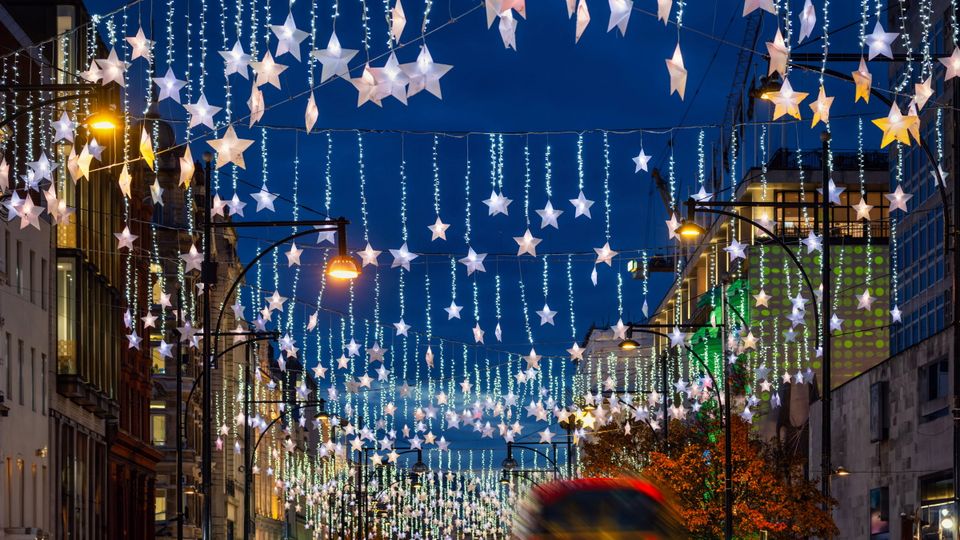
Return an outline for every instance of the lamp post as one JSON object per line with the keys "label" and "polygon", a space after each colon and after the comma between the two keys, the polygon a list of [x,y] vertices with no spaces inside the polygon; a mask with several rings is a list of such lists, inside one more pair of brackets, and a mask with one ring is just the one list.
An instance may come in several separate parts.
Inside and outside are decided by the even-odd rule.
{"label": "lamp post", "polygon": [[113,107],[107,105],[106,91],[99,85],[89,83],[87,84],[48,84],[26,85],[0,85],[0,93],[53,92],[75,92],[70,94],[56,96],[19,109],[9,116],[0,121],[0,131],[8,125],[29,113],[52,104],[92,97],[96,108],[95,112],[88,117],[85,122],[88,128],[93,132],[112,133],[123,124]]}

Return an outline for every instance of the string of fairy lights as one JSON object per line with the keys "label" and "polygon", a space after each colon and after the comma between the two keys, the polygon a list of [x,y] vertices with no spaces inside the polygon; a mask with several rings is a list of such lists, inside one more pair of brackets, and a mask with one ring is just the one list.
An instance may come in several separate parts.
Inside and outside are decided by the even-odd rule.
{"label": "string of fairy lights", "polygon": [[[691,353],[668,374],[657,373],[656,362],[621,362],[607,350],[588,350],[577,374],[558,343],[580,345],[591,317],[582,311],[599,297],[614,304],[621,324],[642,300],[643,319],[663,313],[647,304],[652,289],[651,258],[674,254],[671,322],[682,323],[698,300],[683,292],[687,249],[677,244],[620,249],[612,265],[617,279],[598,278],[602,263],[589,252],[561,246],[583,240],[590,225],[590,195],[602,198],[602,236],[610,249],[628,245],[620,193],[636,179],[625,172],[622,152],[634,132],[667,145],[667,214],[679,216],[683,190],[716,188],[707,141],[727,136],[729,197],[738,197],[748,163],[741,153],[746,126],[758,142],[761,200],[768,200],[770,123],[760,122],[723,129],[714,126],[620,132],[455,134],[349,133],[353,141],[331,130],[295,131],[248,126],[256,136],[261,191],[289,187],[289,213],[296,222],[305,210],[307,166],[322,172],[322,212],[359,216],[365,250],[377,252],[359,280],[344,289],[318,274],[315,301],[305,279],[309,264],[282,264],[279,249],[261,261],[235,301],[255,318],[260,313],[300,347],[301,370],[290,370],[277,382],[239,365],[215,401],[218,453],[241,455],[244,423],[263,430],[272,414],[288,414],[268,405],[254,405],[252,417],[236,421],[246,395],[262,401],[303,385],[311,370],[333,413],[349,422],[357,434],[338,441],[316,441],[315,453],[346,458],[357,441],[379,459],[390,459],[390,445],[427,439],[430,481],[477,505],[460,505],[454,513],[441,513],[409,490],[391,494],[393,504],[405,510],[381,523],[385,527],[450,528],[453,518],[506,533],[497,515],[514,494],[498,482],[497,446],[482,447],[488,437],[546,437],[557,411],[574,404],[619,373],[639,391],[652,389],[662,375],[703,390]],[[735,265],[732,277],[751,284],[732,298],[725,320],[745,313],[749,322],[735,325],[736,340],[755,332],[761,343],[739,360],[747,373],[769,368],[769,375],[754,377],[746,409],[774,398],[759,384],[809,368],[816,338],[832,331],[805,323],[800,334],[778,316],[766,319],[743,291],[780,285],[784,299],[805,293],[800,271],[766,245],[759,245],[748,270]],[[179,58],[185,58],[186,98],[190,104],[215,85],[204,77],[210,41],[227,50],[245,40],[254,62],[270,53],[275,6],[268,1],[219,2],[221,40],[216,37],[207,0],[191,7],[167,0],[164,55],[156,61],[177,72]],[[304,508],[314,530],[334,530],[339,509],[351,504],[342,494],[351,483],[350,472],[336,463],[283,449],[287,438],[306,417],[291,415],[290,425],[274,430],[253,460],[263,481],[274,483],[285,504]],[[176,290],[181,311],[175,325],[197,319],[196,284],[183,259],[173,260],[160,252],[167,231],[152,220],[140,254],[128,249],[123,257],[125,306],[138,320],[153,307],[139,305],[138,260],[148,260],[147,297]],[[77,30],[86,41],[84,64],[93,63],[97,38],[119,48],[122,60],[143,69],[142,95],[132,88],[121,92],[121,113],[132,119],[140,94],[150,103],[156,96],[150,65],[132,57],[130,10],[136,9],[137,28],[145,5],[131,4]],[[890,307],[899,306],[897,217],[890,212],[888,249],[867,224],[862,258],[841,249],[836,261],[840,274],[862,264],[864,275],[855,279],[854,288],[888,288]],[[932,1],[923,0],[916,7],[921,25],[919,43],[912,44],[903,9],[898,18],[900,41],[909,55],[916,46],[924,58],[915,74],[912,62],[894,85],[898,94],[936,72],[931,41]],[[48,129],[54,113],[47,108],[11,125],[11,139],[30,141],[20,152],[2,148],[18,174],[54,145]],[[243,117],[238,78],[224,79],[225,122],[210,130],[186,126],[186,141],[224,133]],[[499,236],[510,236],[520,227],[552,247],[529,256],[493,252]],[[650,419],[666,412],[678,419],[701,400],[679,390],[644,402]],[[728,238],[704,250],[711,287],[720,283],[725,246],[743,239],[732,226]],[[863,118],[856,116],[857,195],[869,196]],[[544,210],[553,209],[553,194],[570,193],[572,208],[564,206],[559,224],[536,226],[540,193],[545,194]],[[392,30],[402,13],[399,1],[383,0],[387,48],[391,53],[403,46]],[[367,65],[377,58],[369,6],[361,2],[359,24]],[[437,223],[463,233],[425,239],[420,195],[426,195]],[[868,44],[867,27],[882,16],[882,2],[861,1],[860,50]],[[20,52],[0,58],[2,85],[23,83]],[[775,14],[788,45],[796,39],[790,2],[778,1]],[[715,369],[725,361],[707,333],[691,345]],[[403,268],[387,267],[385,246],[396,239],[413,258]],[[839,279],[833,283],[833,310],[842,313],[853,298],[851,286]],[[186,237],[196,238],[192,186],[184,187]],[[830,49],[830,4],[825,0],[819,13],[822,51]],[[805,201],[803,155],[798,123],[783,123],[797,133],[795,155],[800,164],[799,198]],[[936,109],[934,128],[937,160],[942,163],[944,151],[942,108]],[[68,70],[69,33],[45,46],[57,48],[60,70]],[[905,185],[904,143],[895,143],[895,186]],[[149,340],[151,348],[168,339],[172,324],[162,315]],[[241,176],[252,176],[229,162],[231,200],[238,201]],[[129,136],[141,136],[124,124],[122,163],[136,163]],[[317,49],[319,5],[309,5],[310,48]],[[484,173],[488,173],[492,192],[488,215],[478,210]],[[317,83],[314,67],[321,61],[311,54],[304,62],[312,100]],[[433,4],[424,2],[419,43],[426,44]],[[678,0],[673,8],[679,46],[686,4]],[[62,194],[69,191],[68,167],[61,167],[53,181]],[[333,240],[320,247],[299,246],[326,263]],[[260,309],[274,292],[287,296],[285,307]],[[877,253],[892,258],[890,277],[879,275]],[[684,142],[697,149],[695,168],[684,162]],[[385,177],[398,184],[395,198],[379,191]],[[121,222],[130,227],[137,223],[125,198]],[[510,215],[510,194],[522,185],[522,201]],[[150,146],[160,142],[160,122],[151,122]],[[279,362],[259,346],[256,352],[271,369]],[[333,27],[341,15],[336,1],[328,6]],[[283,146],[293,151],[289,164],[276,158]],[[532,309],[528,301],[538,301],[536,285],[543,297],[543,311]],[[796,223],[807,228],[812,217],[803,209]],[[715,312],[719,307],[716,290],[705,296]],[[218,170],[214,176],[215,193],[226,187]],[[391,145],[400,149],[395,164],[386,159]],[[658,344],[640,353],[653,359],[662,348]],[[378,487],[402,478],[389,471]],[[157,178],[161,169],[155,165],[143,177]],[[320,141],[321,152],[311,152],[310,141]],[[439,312],[449,295],[448,318]],[[63,162],[68,151],[62,146],[55,155]],[[695,181],[684,181],[689,168],[695,170]],[[436,242],[440,251],[417,251]],[[459,301],[471,308],[461,319]],[[177,250],[189,250],[177,234]],[[537,457],[522,465],[544,466]],[[823,85],[827,59],[818,74]],[[521,418],[527,402],[534,412]]]}

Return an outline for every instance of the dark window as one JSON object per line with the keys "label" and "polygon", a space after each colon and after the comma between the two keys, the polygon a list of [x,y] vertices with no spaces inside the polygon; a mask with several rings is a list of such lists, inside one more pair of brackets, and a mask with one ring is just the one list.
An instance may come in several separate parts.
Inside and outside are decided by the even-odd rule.
{"label": "dark window", "polygon": [[870,533],[872,539],[883,540],[889,539],[889,491],[887,486],[870,489]]}
{"label": "dark window", "polygon": [[887,439],[889,430],[888,407],[888,385],[887,381],[880,381],[871,385],[870,398],[870,426],[871,442],[883,441]]}
{"label": "dark window", "polygon": [[940,358],[920,368],[918,373],[920,406],[920,417],[922,423],[946,415],[948,411],[949,371],[947,358]]}

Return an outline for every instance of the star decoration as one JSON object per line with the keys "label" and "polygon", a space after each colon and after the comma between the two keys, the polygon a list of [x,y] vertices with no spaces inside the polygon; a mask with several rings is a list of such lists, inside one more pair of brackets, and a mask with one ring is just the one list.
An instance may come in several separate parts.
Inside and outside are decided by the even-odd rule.
{"label": "star decoration", "polygon": [[401,67],[406,74],[410,81],[408,89],[408,97],[411,97],[423,90],[426,90],[438,98],[442,98],[439,80],[454,66],[435,63],[426,45],[423,43],[416,61],[412,63],[404,64]]}
{"label": "star decoration", "polygon": [[816,234],[812,231],[810,231],[806,239],[801,240],[801,243],[805,245],[807,250],[807,255],[815,251],[822,251],[822,240],[820,236]]}
{"label": "star decoration", "polygon": [[518,24],[516,20],[513,16],[512,11],[506,10],[499,14],[499,20],[498,29],[505,48],[510,49],[517,50],[516,39],[516,31]]}
{"label": "star decoration", "polygon": [[658,21],[662,21],[665,26],[668,24],[669,20],[670,13],[672,9],[672,0],[657,0],[658,7],[657,16]]}
{"label": "star decoration", "polygon": [[378,100],[389,96],[393,97],[405,105],[407,104],[407,91],[409,83],[409,77],[403,72],[395,53],[392,51],[384,66],[379,68],[371,68],[370,70],[375,79],[376,84],[375,89],[376,96]]}
{"label": "star decoration", "polygon": [[578,361],[583,359],[584,349],[580,347],[578,343],[574,343],[571,348],[567,348],[567,353],[571,356],[571,360]]}
{"label": "star decoration", "polygon": [[133,242],[139,237],[130,233],[129,227],[125,227],[121,233],[114,233],[114,235],[117,239],[118,243],[118,250],[121,250],[125,248],[129,250],[133,250]]}
{"label": "star decoration", "polygon": [[300,257],[303,253],[303,249],[298,249],[294,241],[289,250],[285,253],[288,263],[288,267],[296,266],[300,266]]}
{"label": "star decoration", "polygon": [[427,227],[432,233],[431,241],[438,240],[436,239],[446,240],[446,231],[450,225],[443,223],[438,215],[434,224]]}
{"label": "star decoration", "polygon": [[766,43],[769,59],[768,76],[774,73],[779,73],[785,77],[787,73],[787,64],[789,51],[785,43],[780,29],[778,27],[774,40]]}
{"label": "star decoration", "polygon": [[949,175],[943,168],[939,163],[936,171],[931,171],[931,176],[933,177],[935,185],[946,187],[946,181]]}
{"label": "star decoration", "polygon": [[138,58],[143,58],[152,63],[152,54],[151,50],[155,42],[145,38],[142,26],[134,37],[126,37],[125,40],[131,47],[131,54],[130,59],[134,60]]}
{"label": "star decoration", "polygon": [[815,8],[810,0],[806,0],[800,15],[801,28],[799,32],[798,43],[811,36],[817,20]]}
{"label": "star decoration", "polygon": [[757,295],[753,295],[756,303],[756,307],[769,307],[768,302],[770,297],[762,288]]}
{"label": "star decoration", "polygon": [[287,298],[280,295],[278,291],[276,291],[265,299],[268,301],[268,307],[269,311],[283,311],[283,305]]}
{"label": "star decoration", "polygon": [[599,248],[593,248],[597,255],[595,265],[598,265],[602,263],[606,263],[607,265],[612,267],[612,258],[619,254],[615,251],[610,248],[609,242],[606,242],[603,247]]}
{"label": "star decoration", "polygon": [[873,208],[873,206],[866,203],[865,199],[861,197],[860,201],[852,207],[857,213],[856,220],[865,220],[870,221],[871,219],[870,213]]}
{"label": "star decoration", "polygon": [[695,201],[700,202],[708,202],[713,198],[713,193],[707,192],[705,186],[701,184],[699,189],[697,193],[691,196]]}
{"label": "star decoration", "polygon": [[467,269],[467,276],[472,275],[473,271],[485,272],[484,261],[486,255],[485,253],[477,254],[472,248],[468,248],[468,253],[466,257],[459,259],[459,262],[465,265]]}
{"label": "star decoration", "polygon": [[894,305],[890,312],[892,322],[902,322],[902,314],[898,306]]}
{"label": "star decoration", "polygon": [[576,26],[575,43],[578,43],[586,28],[589,24],[591,18],[590,15],[586,0],[579,0],[578,3],[576,13]]}
{"label": "star decoration", "polygon": [[680,331],[679,327],[674,327],[673,331],[668,335],[670,342],[671,347],[680,347],[684,346],[688,336],[685,332]]}
{"label": "star decoration", "polygon": [[403,7],[400,0],[396,0],[395,6],[391,9],[390,23],[391,23],[390,33],[395,43],[399,43],[401,36],[406,24],[406,18]]}
{"label": "star decoration", "polygon": [[890,213],[897,210],[907,212],[907,202],[912,198],[912,194],[903,193],[902,186],[898,185],[895,191],[889,194],[885,194],[884,197],[887,198],[890,203],[889,208]]}
{"label": "star decoration", "polygon": [[881,148],[885,147],[895,140],[906,145],[910,145],[910,133],[915,124],[919,125],[919,118],[913,114],[904,116],[895,103],[892,103],[890,111],[887,117],[871,120],[875,125],[883,131],[883,135],[881,143]]}
{"label": "star decoration", "polygon": [[537,354],[535,350],[531,347],[530,353],[523,357],[527,365],[527,369],[539,369],[539,363],[542,357],[542,356]]}
{"label": "star decoration", "polygon": [[116,50],[112,48],[107,59],[96,59],[96,63],[100,70],[98,74],[102,85],[105,86],[112,82],[116,82],[119,86],[124,87],[125,83],[124,75],[127,68],[127,64],[119,59],[117,55]]}
{"label": "star decoration", "polygon": [[858,301],[858,309],[861,309],[869,311],[872,309],[872,305],[876,298],[870,295],[870,290],[868,289],[864,289],[863,293],[857,297]]}
{"label": "star decoration", "polygon": [[811,128],[815,126],[820,122],[828,123],[830,118],[830,108],[832,105],[834,97],[828,97],[825,93],[825,89],[821,85],[817,100],[809,105],[813,113]]}
{"label": "star decoration", "polygon": [[181,103],[180,99],[180,90],[187,84],[186,81],[178,80],[171,67],[168,67],[166,73],[162,78],[156,77],[152,79],[159,88],[158,101],[162,101],[166,99],[172,99],[178,103]]}
{"label": "star decoration", "polygon": [[296,28],[295,22],[291,11],[283,25],[270,25],[270,28],[279,41],[276,50],[276,56],[278,57],[289,52],[297,61],[301,61],[300,50],[300,45],[310,34]]}
{"label": "star decoration", "polygon": [[240,201],[239,196],[235,193],[233,196],[226,204],[229,208],[229,216],[238,215],[244,217],[243,210],[246,205],[247,204]]}
{"label": "star decoration", "polygon": [[264,209],[267,209],[271,211],[275,211],[274,205],[274,201],[277,197],[277,195],[271,193],[266,189],[266,185],[264,184],[258,193],[251,194],[251,196],[257,203],[256,211],[259,212]]}
{"label": "star decoration", "polygon": [[307,103],[304,116],[305,122],[305,127],[308,134],[315,125],[319,115],[319,111],[315,99],[313,92],[310,92]]}
{"label": "star decoration", "polygon": [[264,85],[269,84],[281,90],[281,84],[279,78],[280,74],[286,70],[287,66],[277,63],[269,51],[267,51],[259,62],[250,62],[250,65],[256,74],[255,86],[260,87]]}
{"label": "star decoration", "polygon": [[410,262],[417,258],[419,256],[408,251],[407,245],[405,242],[398,250],[391,249],[389,250],[394,259],[390,268],[401,267],[408,272],[410,269]]}
{"label": "star decoration", "polygon": [[776,15],[777,11],[775,6],[773,0],[745,0],[742,14],[744,17],[756,10],[759,9],[766,11],[772,14]]}
{"label": "star decoration", "polygon": [[621,340],[626,339],[626,333],[629,328],[626,326],[621,317],[615,325],[611,327],[615,339],[619,339]]}
{"label": "star decoration", "polygon": [[88,82],[95,83],[101,81],[103,76],[102,71],[98,65],[98,59],[92,59],[89,66],[88,70],[79,73],[80,78]]}
{"label": "star decoration", "polygon": [[774,93],[770,96],[770,100],[774,103],[773,119],[775,120],[785,115],[788,115],[797,119],[801,118],[799,108],[799,104],[807,97],[807,93],[794,91],[787,78],[785,76],[780,90]]}
{"label": "star decoration", "polygon": [[322,64],[322,68],[320,82],[324,82],[329,79],[335,76],[349,79],[349,63],[358,52],[358,50],[344,49],[342,48],[335,32],[333,32],[327,45],[326,49],[312,51],[311,55]]}
{"label": "star decoration", "polygon": [[861,57],[861,59],[858,70],[851,73],[855,83],[855,103],[861,99],[863,99],[865,103],[869,103],[872,81],[872,75],[869,71],[866,64],[865,59]]}
{"label": "star decoration", "polygon": [[944,81],[948,81],[953,78],[960,76],[960,47],[955,47],[950,57],[940,58],[939,61],[944,65],[945,69]]}
{"label": "star decoration", "polygon": [[729,255],[731,263],[738,259],[746,259],[746,255],[745,250],[746,245],[742,244],[735,238],[731,240],[729,245],[723,248]]}
{"label": "star decoration", "polygon": [[873,60],[876,56],[881,55],[891,59],[894,57],[891,49],[891,45],[898,36],[898,33],[891,33],[885,32],[879,21],[877,21],[872,33],[865,38],[869,49],[868,54],[868,60]]}
{"label": "star decoration", "polygon": [[162,195],[164,191],[162,187],[160,186],[158,177],[154,181],[150,188],[150,193],[153,204],[163,206],[163,202]]}
{"label": "star decoration", "polygon": [[225,75],[228,76],[234,73],[240,74],[244,79],[249,79],[249,72],[248,70],[251,56],[245,53],[239,40],[237,40],[231,50],[227,51],[218,51],[225,63]]}
{"label": "star decoration", "polygon": [[676,231],[680,227],[680,222],[677,218],[676,213],[671,213],[670,219],[665,221],[667,227],[669,239],[679,239],[679,236]]}
{"label": "star decoration", "polygon": [[192,244],[188,252],[188,253],[180,255],[180,259],[184,261],[186,265],[184,271],[185,273],[194,270],[201,271],[201,264],[203,260],[203,255],[198,252],[195,244]]}
{"label": "star decoration", "polygon": [[642,146],[639,153],[636,157],[632,158],[636,166],[635,173],[642,171],[648,171],[648,163],[652,157],[645,154],[643,147]]}
{"label": "star decoration", "polygon": [[59,120],[51,123],[51,126],[54,127],[55,133],[53,142],[55,143],[63,140],[74,141],[74,131],[77,124],[71,120],[66,111],[64,111]]}
{"label": "star decoration", "polygon": [[548,200],[543,209],[536,210],[536,212],[541,218],[541,229],[551,226],[559,230],[557,219],[564,211],[554,209],[552,203]]}
{"label": "star decoration", "polygon": [[633,9],[633,0],[609,0],[610,16],[607,32],[609,32],[616,28],[620,31],[621,35],[625,35],[629,21],[630,16]]}
{"label": "star decoration", "polygon": [[202,92],[196,104],[188,104],[184,106],[190,115],[190,119],[188,127],[191,128],[201,124],[213,129],[215,128],[213,117],[223,108],[210,105],[207,101],[204,94]]}
{"label": "star decoration", "polygon": [[495,190],[491,192],[490,198],[483,201],[488,207],[488,216],[494,216],[499,214],[508,215],[508,208],[512,200],[507,198],[500,193],[497,193]]}
{"label": "star decoration", "polygon": [[249,110],[250,111],[248,127],[251,127],[261,120],[266,110],[264,98],[262,91],[261,92],[255,83],[251,87],[250,95],[246,103]]}
{"label": "star decoration", "polygon": [[932,76],[929,76],[926,80],[921,83],[915,83],[915,95],[913,100],[918,109],[922,109],[934,92],[932,85]]}
{"label": "star decoration", "polygon": [[452,300],[450,306],[444,309],[448,315],[448,320],[455,319],[453,318],[460,319],[460,313],[463,308],[464,307],[456,305],[455,300]]}
{"label": "star decoration", "polygon": [[[830,204],[839,205],[841,204],[839,196],[847,189],[845,188],[837,186],[831,178],[828,182],[828,201]],[[823,194],[822,188],[817,188],[818,193]]]}
{"label": "star decoration", "polygon": [[362,267],[369,265],[378,266],[378,256],[383,252],[381,251],[373,249],[369,242],[368,242],[364,250],[357,252],[357,254],[361,257],[362,263]]}
{"label": "star decoration", "polygon": [[558,312],[552,311],[545,302],[543,309],[539,311],[536,311],[537,315],[540,316],[540,325],[542,326],[546,324],[554,325],[554,318]]}
{"label": "star decoration", "polygon": [[232,125],[230,125],[225,132],[223,138],[209,140],[208,143],[217,153],[217,161],[216,165],[218,169],[230,163],[234,163],[241,168],[245,168],[243,153],[254,141],[250,139],[242,139],[238,138]]}
{"label": "star decoration", "polygon": [[684,64],[680,47],[678,42],[672,58],[666,60],[666,64],[670,78],[670,95],[676,92],[682,100],[684,99],[686,82],[687,82],[687,71]]}
{"label": "star decoration", "polygon": [[42,208],[34,204],[32,198],[28,196],[24,200],[17,212],[21,218],[20,227],[21,231],[28,226],[32,226],[40,231],[39,218],[42,212]]}
{"label": "star decoration", "polygon": [[513,238],[518,245],[517,257],[526,254],[537,257],[536,248],[542,240],[534,237],[528,227],[523,236]]}
{"label": "star decoration", "polygon": [[358,97],[357,106],[359,107],[369,101],[379,106],[383,106],[381,102],[383,95],[379,89],[376,77],[368,64],[366,64],[360,77],[350,79],[350,81],[358,92]]}
{"label": "star decoration", "polygon": [[478,322],[472,330],[475,343],[484,344],[484,333],[480,326]]}
{"label": "star decoration", "polygon": [[33,174],[32,178],[36,182],[46,179],[48,180],[52,180],[52,173],[57,169],[57,164],[50,161],[45,152],[41,152],[41,157],[36,161],[26,163]]}
{"label": "star decoration", "polygon": [[833,314],[829,322],[830,331],[842,331],[842,324],[844,320],[839,318],[836,314]]}
{"label": "star decoration", "polygon": [[575,207],[575,217],[585,216],[589,219],[592,218],[590,211],[591,206],[595,203],[593,201],[585,198],[582,189],[576,199],[570,199],[570,203]]}

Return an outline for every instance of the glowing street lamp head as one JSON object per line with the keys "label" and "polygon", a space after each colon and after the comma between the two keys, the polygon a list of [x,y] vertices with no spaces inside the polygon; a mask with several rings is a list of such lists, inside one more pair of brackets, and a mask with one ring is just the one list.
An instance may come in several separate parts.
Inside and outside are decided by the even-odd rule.
{"label": "glowing street lamp head", "polygon": [[335,256],[328,262],[326,271],[328,276],[336,279],[347,280],[352,280],[357,278],[360,273],[360,269],[356,261],[348,255],[341,254]]}
{"label": "glowing street lamp head", "polygon": [[705,235],[706,233],[705,229],[694,221],[689,219],[684,219],[676,230],[677,234],[684,240],[695,240]]}
{"label": "glowing street lamp head", "polygon": [[101,109],[87,118],[86,124],[89,129],[97,133],[112,133],[120,127],[120,121],[116,114],[108,109]]}

